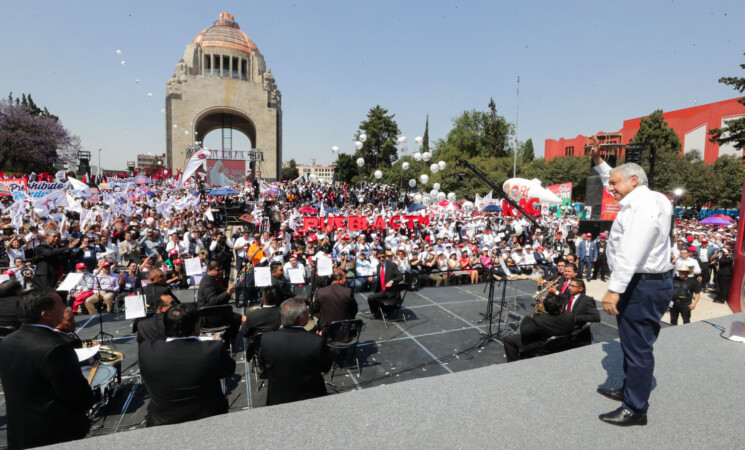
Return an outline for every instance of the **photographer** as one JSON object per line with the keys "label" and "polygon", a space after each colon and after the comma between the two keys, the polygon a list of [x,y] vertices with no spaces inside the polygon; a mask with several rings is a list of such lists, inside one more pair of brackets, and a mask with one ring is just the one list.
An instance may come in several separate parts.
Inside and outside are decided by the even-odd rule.
{"label": "photographer", "polygon": [[218,232],[210,245],[211,259],[216,260],[223,268],[221,275],[223,284],[227,284],[230,274],[233,257],[233,252],[232,250],[234,246],[233,242],[222,232]]}

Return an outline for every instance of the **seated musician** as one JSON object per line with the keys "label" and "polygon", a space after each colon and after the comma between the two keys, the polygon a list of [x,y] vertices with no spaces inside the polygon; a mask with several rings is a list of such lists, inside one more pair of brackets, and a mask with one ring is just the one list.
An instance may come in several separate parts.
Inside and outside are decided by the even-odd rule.
{"label": "seated musician", "polygon": [[139,322],[137,332],[137,343],[140,344],[143,342],[157,340],[162,341],[166,340],[164,321],[164,315],[171,307],[177,305],[178,303],[174,296],[168,293],[161,294],[156,303],[156,314]]}
{"label": "seated musician", "polygon": [[263,289],[262,304],[260,308],[249,310],[246,315],[242,318],[242,324],[240,328],[240,332],[248,341],[246,353],[248,359],[253,355],[256,349],[253,342],[253,338],[256,334],[279,329],[280,325],[280,311],[277,305],[281,304],[277,286],[268,286]]}
{"label": "seated musician", "polygon": [[572,313],[564,310],[561,298],[553,294],[548,294],[542,303],[545,313],[537,314],[524,318],[520,325],[520,332],[506,335],[503,340],[506,356],[509,363],[529,355],[542,347],[544,341],[550,337],[570,335],[573,330],[575,319]]}
{"label": "seated musician", "polygon": [[310,309],[310,314],[319,314],[318,327],[322,334],[324,334],[329,324],[335,321],[343,320],[354,319],[358,311],[358,306],[351,288],[346,287],[346,274],[337,268],[332,275],[332,284],[317,291],[313,302]]}
{"label": "seated musician", "polygon": [[147,285],[143,288],[143,292],[146,297],[146,303],[148,311],[150,312],[154,311],[158,300],[162,294],[168,294],[174,297],[176,297],[167,285],[166,281],[166,276],[162,270],[156,268],[148,271],[147,276],[148,280]]}
{"label": "seated musician", "polygon": [[[207,307],[215,306],[228,305],[235,288],[235,284],[229,284],[226,290],[223,284],[223,266],[216,260],[210,260],[208,264],[208,271],[200,283],[197,296],[197,305],[200,310]],[[222,337],[225,342],[231,344],[237,335],[241,322],[241,316],[233,312],[227,311],[217,314],[210,314],[202,317],[201,325],[206,328],[218,327],[227,325],[229,328],[225,332]]]}
{"label": "seated musician", "polygon": [[221,387],[220,379],[235,373],[236,362],[227,354],[223,341],[203,341],[199,339],[200,330],[198,313],[191,303],[172,307],[164,314],[164,324],[167,341],[146,341],[139,345],[138,351],[142,377],[151,397],[148,407],[147,426],[181,423],[204,418],[228,412],[228,403]]}

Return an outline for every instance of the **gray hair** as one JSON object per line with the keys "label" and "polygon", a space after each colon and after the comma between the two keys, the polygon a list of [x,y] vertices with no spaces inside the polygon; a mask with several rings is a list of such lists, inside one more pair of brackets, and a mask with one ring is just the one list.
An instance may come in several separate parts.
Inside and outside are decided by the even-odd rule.
{"label": "gray hair", "polygon": [[643,168],[639,165],[635,163],[625,163],[615,168],[612,172],[621,171],[623,177],[626,181],[632,176],[636,175],[640,186],[648,186],[648,180]]}
{"label": "gray hair", "polygon": [[300,321],[308,314],[308,310],[304,300],[300,297],[293,297],[281,303],[280,319],[282,327],[287,328],[300,325]]}

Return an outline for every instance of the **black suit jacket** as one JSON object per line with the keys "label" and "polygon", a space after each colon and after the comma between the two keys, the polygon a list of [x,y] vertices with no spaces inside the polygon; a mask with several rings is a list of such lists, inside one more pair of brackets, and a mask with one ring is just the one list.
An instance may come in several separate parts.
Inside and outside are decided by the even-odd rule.
{"label": "black suit jacket", "polygon": [[[385,284],[392,280],[394,285],[390,288],[386,288],[385,295],[386,293],[388,298],[392,298],[397,297],[400,291],[403,287],[397,285],[404,280],[404,278],[396,264],[391,261],[386,261],[384,266],[385,272]],[[380,280],[373,285],[373,292],[377,293],[382,291]],[[375,275],[378,277],[380,276],[380,268]]]}
{"label": "black suit jacket", "polygon": [[36,266],[34,277],[41,287],[55,288],[58,280],[58,275],[62,264],[61,260],[62,256],[69,257],[71,249],[67,247],[62,247],[54,249],[46,242],[34,248],[34,256],[33,260]]}
{"label": "black suit jacket", "polygon": [[168,294],[172,296],[178,303],[178,300],[169,287],[164,285],[157,285],[149,283],[143,288],[143,292],[146,298],[147,310],[150,312],[154,312],[157,307],[157,302],[160,296],[164,294]]}
{"label": "black suit jacket", "polygon": [[261,342],[260,358],[265,367],[269,382],[267,394],[267,405],[272,405],[308,399],[326,395],[325,383],[321,373],[330,370],[332,358],[324,339],[320,336],[300,328],[285,328],[278,330],[264,333]]}
{"label": "black suit jacket", "polygon": [[277,286],[278,290],[279,290],[280,302],[286,300],[295,296],[293,291],[291,285],[284,277],[280,278],[272,276],[271,281],[272,286]]}
{"label": "black suit jacket", "polygon": [[20,329],[6,337],[0,344],[0,377],[5,395],[7,412],[7,435],[9,448],[25,448],[53,444],[83,438],[91,425],[85,413],[93,406],[93,393],[82,373],[73,347],[53,331],[45,328],[24,324]]}
{"label": "black suit jacket", "polygon": [[6,297],[0,298],[0,326],[12,326],[18,329],[21,325],[17,315],[17,308],[19,297],[15,296],[8,296]]}
{"label": "black suit jacket", "polygon": [[248,339],[248,343],[246,351],[247,359],[254,355],[257,349],[253,337],[258,333],[262,333],[279,329],[280,325],[280,308],[276,306],[274,307],[264,307],[251,311],[246,314],[246,321],[242,323],[240,330],[243,336]]}
{"label": "black suit jacket", "polygon": [[227,413],[228,403],[222,392],[220,379],[235,373],[236,362],[229,356],[222,341],[201,341],[194,339],[178,339],[170,342],[160,341],[145,341],[139,347],[139,362],[142,376],[150,394],[151,398],[148,408],[148,426],[179,423]]}
{"label": "black suit jacket", "polygon": [[318,290],[312,308],[312,313],[320,313],[318,324],[321,331],[325,332],[328,325],[334,321],[343,320],[354,319],[358,311],[358,306],[352,289],[336,283],[332,283],[331,285]]}
{"label": "black suit jacket", "polygon": [[551,315],[547,313],[539,314],[524,318],[520,325],[521,344],[519,349],[524,353],[528,353],[540,347],[544,341],[550,337],[555,336],[570,335],[574,327],[574,315],[567,310],[557,315]]}
{"label": "black suit jacket", "polygon": [[220,283],[217,279],[208,274],[206,274],[202,279],[199,285],[197,297],[197,305],[199,309],[208,306],[224,305],[229,303],[231,296]]}
{"label": "black suit jacket", "polygon": [[140,344],[146,341],[165,341],[166,339],[164,324],[164,313],[157,313],[153,316],[138,322],[137,335],[137,343]]}
{"label": "black suit jacket", "polygon": [[[575,345],[589,345],[592,341],[592,335],[590,329],[581,331],[583,326],[587,323],[594,322],[600,322],[600,314],[595,302],[594,298],[588,296],[584,294],[581,294],[574,300],[571,311],[575,318],[574,328],[572,334],[574,338]],[[564,309],[568,307],[569,295],[564,302]]]}

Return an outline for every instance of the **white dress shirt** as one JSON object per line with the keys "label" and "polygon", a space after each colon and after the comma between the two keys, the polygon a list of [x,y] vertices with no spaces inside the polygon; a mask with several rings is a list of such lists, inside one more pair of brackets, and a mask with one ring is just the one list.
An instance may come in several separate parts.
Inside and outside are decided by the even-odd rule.
{"label": "white dress shirt", "polygon": [[[650,190],[647,186],[638,186],[619,202],[620,210],[612,226],[606,251],[608,264],[612,272],[608,289],[613,292],[624,293],[634,273],[661,273],[670,271],[673,267],[670,260],[671,246],[669,233],[671,225],[672,204],[664,195]],[[600,175],[604,185],[607,186],[612,168],[604,162],[594,168]]]}

